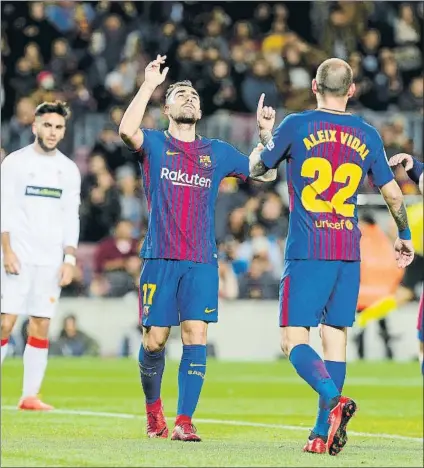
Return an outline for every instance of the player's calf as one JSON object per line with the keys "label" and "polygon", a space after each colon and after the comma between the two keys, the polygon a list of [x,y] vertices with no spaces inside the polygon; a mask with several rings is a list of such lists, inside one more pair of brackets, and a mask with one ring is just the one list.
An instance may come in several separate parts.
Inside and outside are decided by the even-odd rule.
{"label": "player's calf", "polygon": [[322,399],[324,408],[332,409],[339,401],[340,393],[334,383],[325,367],[324,363],[320,357],[307,342],[309,339],[309,332],[307,328],[303,327],[282,327],[282,340],[283,346],[286,352],[290,352],[289,357],[290,361],[300,377],[304,380],[319,394]]}
{"label": "player's calf", "polygon": [[18,316],[10,314],[2,313],[1,316],[1,364],[2,364],[7,354],[8,346],[9,339],[15,323]]}
{"label": "player's calf", "polygon": [[177,415],[175,426],[171,439],[184,441],[197,442],[201,440],[199,436],[197,436],[195,427],[192,423],[192,418],[198,403],[204,380],[206,371],[206,361],[207,355],[206,351],[207,323],[200,320],[187,320],[181,323],[181,330],[183,345],[183,352],[179,368],[178,381],[179,391]]}
{"label": "player's calf", "polygon": [[[347,337],[346,328],[342,327],[335,327],[323,324],[320,328],[320,335],[323,347],[325,360],[324,363],[328,373],[335,384],[340,393],[342,392],[346,374],[346,345]],[[328,419],[330,411],[324,407],[324,403],[320,396],[318,404],[319,407],[315,425],[313,431],[315,434],[324,435],[325,439],[329,429]]]}
{"label": "player's calf", "polygon": [[143,338],[143,342],[140,347],[139,356],[139,364],[140,378],[145,396],[146,405],[147,427],[147,435],[151,438],[167,438],[169,433],[163,410],[163,405],[160,397],[162,380],[165,364],[165,345],[170,333],[170,327],[150,327],[144,329]]}
{"label": "player's calf", "polygon": [[[31,398],[38,400],[37,395],[40,390],[47,366],[49,341],[47,337],[50,323],[50,319],[42,317],[30,317],[28,329],[28,338],[24,352],[23,358],[24,368],[23,391],[20,406],[24,399]],[[26,408],[22,407],[21,409],[47,409],[35,403],[33,404],[39,408]]]}

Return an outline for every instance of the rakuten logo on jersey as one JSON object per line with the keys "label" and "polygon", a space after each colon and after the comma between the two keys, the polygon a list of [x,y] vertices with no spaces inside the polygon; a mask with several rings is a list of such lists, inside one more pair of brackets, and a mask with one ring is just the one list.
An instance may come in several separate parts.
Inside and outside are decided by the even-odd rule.
{"label": "rakuten logo on jersey", "polygon": [[161,172],[161,179],[165,179],[171,181],[173,185],[190,187],[199,188],[211,188],[212,179],[202,177],[197,174],[190,175],[180,170],[176,171],[172,171],[165,167],[162,167]]}

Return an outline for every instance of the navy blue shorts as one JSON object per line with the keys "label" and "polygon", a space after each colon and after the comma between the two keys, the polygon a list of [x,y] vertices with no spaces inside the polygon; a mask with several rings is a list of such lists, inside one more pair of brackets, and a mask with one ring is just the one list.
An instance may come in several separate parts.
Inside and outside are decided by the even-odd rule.
{"label": "navy blue shorts", "polygon": [[288,326],[316,327],[320,324],[324,324],[341,327],[350,327],[354,324],[359,291],[360,279],[360,262],[350,261],[302,260],[285,260],[285,266],[280,285],[280,318],[279,323],[281,327]]}
{"label": "navy blue shorts", "polygon": [[199,320],[209,322],[218,322],[218,269],[217,265],[176,260],[156,259],[145,259],[143,265],[140,278],[139,303],[139,310],[140,322],[144,327],[157,326],[165,327],[177,326],[182,322],[188,320]]}

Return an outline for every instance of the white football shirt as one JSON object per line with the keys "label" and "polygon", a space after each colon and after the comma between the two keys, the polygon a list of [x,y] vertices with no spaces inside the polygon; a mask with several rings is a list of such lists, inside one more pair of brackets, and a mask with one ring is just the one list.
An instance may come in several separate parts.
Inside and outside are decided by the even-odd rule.
{"label": "white football shirt", "polygon": [[36,265],[57,265],[62,261],[65,247],[77,247],[80,227],[79,214],[81,179],[79,170],[75,163],[58,150],[52,155],[42,155],[35,151],[34,145],[29,145],[7,156],[1,164],[1,232],[9,232],[12,248],[21,263]]}

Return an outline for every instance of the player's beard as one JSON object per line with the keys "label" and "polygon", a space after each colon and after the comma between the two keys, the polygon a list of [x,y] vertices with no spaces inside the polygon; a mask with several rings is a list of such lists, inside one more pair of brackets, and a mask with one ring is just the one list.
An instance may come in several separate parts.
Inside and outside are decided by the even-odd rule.
{"label": "player's beard", "polygon": [[184,111],[182,111],[179,115],[175,116],[173,116],[173,120],[174,120],[176,124],[184,124],[193,125],[197,122],[197,118],[195,117],[194,113],[190,114],[188,113],[184,113]]}
{"label": "player's beard", "polygon": [[43,151],[47,153],[55,151],[57,147],[57,144],[53,147],[52,148],[47,146],[46,145],[41,137],[37,136],[37,138],[36,136],[37,142]]}

